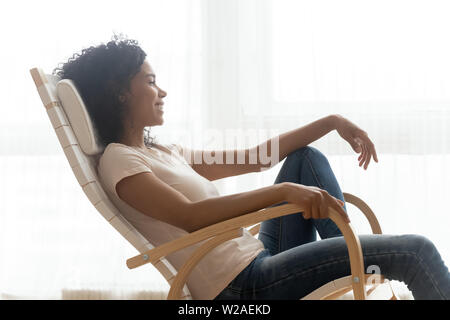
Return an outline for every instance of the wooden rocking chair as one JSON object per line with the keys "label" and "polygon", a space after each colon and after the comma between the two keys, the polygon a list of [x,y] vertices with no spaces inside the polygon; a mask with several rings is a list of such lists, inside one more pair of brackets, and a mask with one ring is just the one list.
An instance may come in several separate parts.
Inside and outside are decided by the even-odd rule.
{"label": "wooden rocking chair", "polygon": [[[96,139],[95,129],[83,102],[73,82],[67,79],[61,80],[56,76],[44,73],[40,68],[32,68],[30,72],[47,113],[69,163],[76,178],[85,194],[96,209],[139,253],[126,261],[127,266],[132,269],[151,262],[171,286],[167,299],[195,299],[191,294],[186,284],[186,280],[195,265],[210,251],[225,241],[241,236],[244,228],[252,227],[249,231],[255,236],[259,230],[259,223],[265,220],[302,211],[302,207],[292,204],[286,204],[260,210],[209,226],[162,245],[156,248],[145,238],[124,218],[105,193],[99,181],[96,168],[98,160],[105,148]],[[348,248],[351,268],[351,275],[329,282],[301,299],[329,300],[338,298],[352,290],[355,300],[373,299],[385,299],[398,300],[389,283],[381,274],[365,274],[361,246],[351,224],[345,222],[335,210],[330,209],[330,217],[342,232]],[[208,239],[192,255],[178,271],[164,258],[171,253]],[[374,234],[381,234],[381,228],[375,215],[366,203],[357,197],[348,193],[344,193],[345,201],[358,207],[367,218]]]}

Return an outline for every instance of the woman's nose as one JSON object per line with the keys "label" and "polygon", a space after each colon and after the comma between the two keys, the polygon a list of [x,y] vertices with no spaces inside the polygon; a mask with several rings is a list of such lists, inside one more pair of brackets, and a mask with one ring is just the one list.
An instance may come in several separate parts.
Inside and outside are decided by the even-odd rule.
{"label": "woman's nose", "polygon": [[166,92],[158,87],[159,91],[159,95],[160,97],[164,97],[168,94]]}

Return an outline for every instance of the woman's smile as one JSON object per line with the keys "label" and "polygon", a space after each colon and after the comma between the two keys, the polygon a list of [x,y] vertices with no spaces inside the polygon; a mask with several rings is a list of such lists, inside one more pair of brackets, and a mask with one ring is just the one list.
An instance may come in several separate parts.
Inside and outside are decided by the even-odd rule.
{"label": "woman's smile", "polygon": [[164,103],[158,103],[160,104],[156,104],[156,107],[159,111],[164,112],[163,109],[163,107]]}

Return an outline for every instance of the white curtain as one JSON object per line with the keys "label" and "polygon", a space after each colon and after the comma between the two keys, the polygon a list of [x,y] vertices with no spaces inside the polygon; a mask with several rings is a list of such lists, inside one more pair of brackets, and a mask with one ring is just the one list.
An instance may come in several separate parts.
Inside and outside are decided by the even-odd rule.
{"label": "white curtain", "polygon": [[[346,117],[368,132],[377,149],[379,163],[372,162],[366,172],[358,166],[357,155],[335,131],[312,144],[327,155],[343,191],[353,193],[367,202],[377,215],[385,234],[422,234],[434,242],[447,266],[450,262],[450,239],[447,234],[450,224],[450,212],[443,200],[449,198],[450,162],[450,44],[446,40],[450,22],[447,18],[450,6],[447,1],[418,1],[396,0],[392,1],[330,0],[301,1],[297,0],[216,1],[212,14],[217,28],[211,50],[212,67],[216,77],[209,92],[223,92],[215,95],[214,107],[219,106],[221,116],[210,120],[211,126],[224,128],[237,127],[250,132],[254,129],[264,132],[281,132],[301,126],[328,114],[337,113]],[[273,182],[281,164],[266,172],[225,179],[219,184],[226,193],[250,190]],[[352,205],[347,205],[355,229],[361,233],[371,233],[368,223]],[[397,287],[402,293],[404,288],[399,283]],[[263,142],[264,134],[258,139]]]}
{"label": "white curtain", "polygon": [[16,1],[2,5],[0,23],[3,34],[0,64],[2,72],[0,79],[3,115],[0,119],[0,173],[0,293],[3,298],[69,299],[74,298],[159,298],[164,296],[168,288],[164,278],[150,265],[131,271],[126,266],[126,260],[138,253],[98,213],[81,190],[63,153],[28,70],[37,66],[49,74],[61,62],[65,62],[74,53],[86,47],[109,41],[114,33],[123,33],[140,42],[156,74],[159,85],[169,93],[166,99],[166,126],[152,130],[152,135],[163,140],[165,131],[195,128],[201,130],[202,92],[206,91],[202,84],[203,42],[203,1],[193,0],[109,1]]}
{"label": "white curtain", "polygon": [[[448,229],[450,222],[447,206],[450,156],[450,47],[446,38],[450,23],[447,17],[450,7],[445,1],[374,1],[205,0],[153,0],[141,1],[79,1],[75,3],[52,1],[17,1],[8,3],[1,11],[0,24],[4,32],[0,64],[3,75],[0,79],[2,98],[0,172],[0,292],[3,298],[162,298],[169,287],[152,266],[128,270],[124,261],[137,252],[108,225],[86,198],[73,175],[56,138],[29,74],[29,68],[39,67],[49,74],[56,65],[84,47],[108,41],[114,32],[123,33],[139,41],[147,54],[160,86],[167,91],[164,126],[152,128],[152,134],[162,141],[172,141],[196,147],[211,148],[230,147],[225,142],[231,131],[237,137],[233,142],[235,147],[249,146],[332,113],[339,113],[366,130],[377,148],[379,163],[371,162],[367,171],[358,167],[357,156],[335,131],[312,144],[327,155],[343,190],[359,196],[369,204],[379,218],[384,233],[418,233],[426,236],[434,242],[448,266],[450,259]],[[215,181],[222,195],[251,190],[272,184],[282,163],[269,170]],[[355,229],[362,233],[370,232],[367,222],[348,204]]]}

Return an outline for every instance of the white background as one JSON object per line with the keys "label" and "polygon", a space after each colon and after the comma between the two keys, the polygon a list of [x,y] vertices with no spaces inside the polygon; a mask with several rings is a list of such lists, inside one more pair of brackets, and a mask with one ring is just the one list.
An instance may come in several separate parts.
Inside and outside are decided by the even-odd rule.
{"label": "white background", "polygon": [[[125,260],[136,254],[135,250],[112,229],[95,210],[78,185],[63,154],[29,74],[29,68],[40,67],[47,73],[83,48],[108,41],[114,32],[121,32],[139,41],[156,73],[159,85],[168,92],[165,107],[165,125],[151,130],[159,139],[209,148],[223,147],[201,134],[209,129],[261,129],[267,132],[285,132],[332,113],[340,113],[369,133],[377,148],[379,163],[371,162],[367,172],[358,167],[357,155],[334,131],[313,144],[327,155],[343,191],[352,193],[364,199],[378,216],[384,232],[392,234],[415,233],[425,235],[435,243],[447,265],[450,258],[448,230],[450,223],[448,203],[449,194],[450,134],[450,46],[448,40],[450,4],[445,1],[356,1],[218,0],[76,1],[22,1],[3,3],[0,13],[2,36],[0,67],[1,109],[0,130],[0,292],[3,298],[68,298],[77,296],[77,292],[91,292],[93,297],[140,297],[168,287],[164,280],[151,266],[131,271],[126,268]],[[273,183],[281,164],[268,171],[214,181],[223,195],[259,188]],[[355,228],[363,234],[370,231],[366,222],[348,205]]]}

